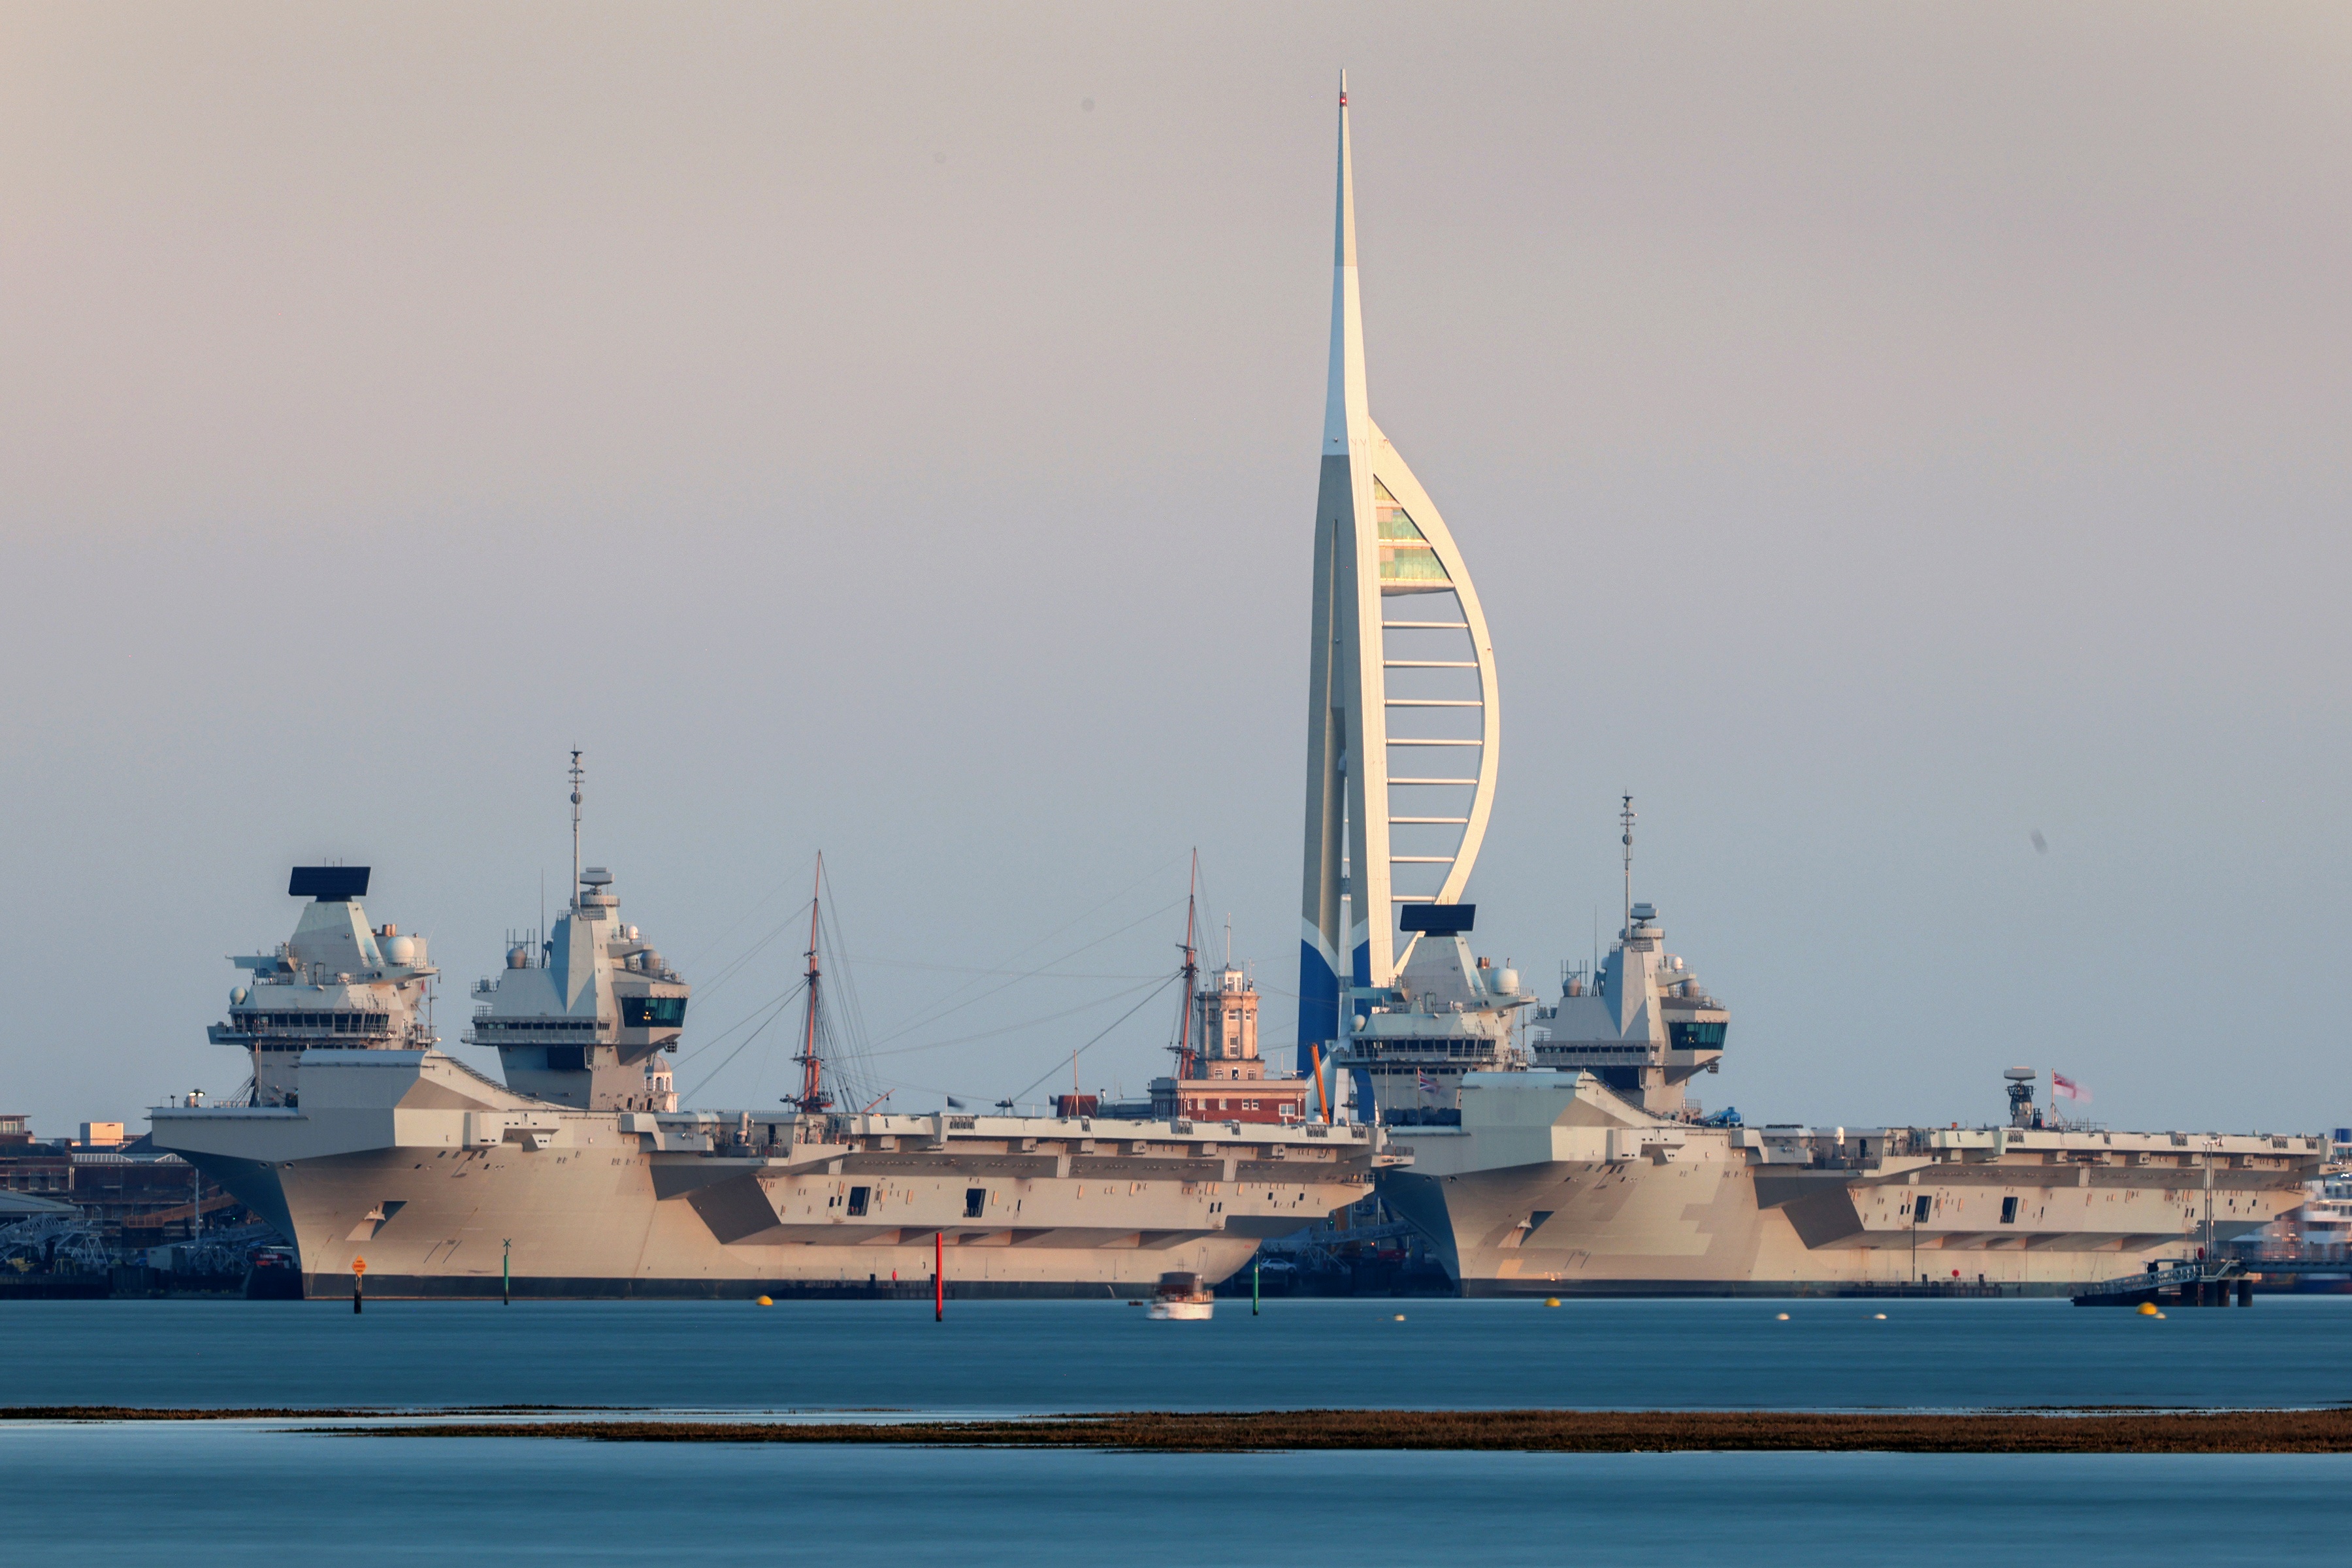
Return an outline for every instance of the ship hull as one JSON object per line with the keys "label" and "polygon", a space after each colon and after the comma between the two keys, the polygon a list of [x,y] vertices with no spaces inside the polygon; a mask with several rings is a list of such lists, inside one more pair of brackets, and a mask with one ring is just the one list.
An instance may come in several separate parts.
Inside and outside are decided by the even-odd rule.
{"label": "ship hull", "polygon": [[733,1117],[573,1110],[516,1096],[436,1052],[310,1053],[299,1108],[174,1110],[156,1112],[157,1142],[184,1154],[275,1226],[297,1249],[306,1295],[348,1297],[362,1268],[368,1297],[885,1297],[929,1295],[936,1258],[953,1297],[1146,1296],[1173,1269],[1219,1280],[1241,1268],[1265,1237],[1287,1233],[1365,1196],[1384,1153],[1374,1130],[983,1117]]}
{"label": "ship hull", "polygon": [[[760,1166],[732,1162],[734,1175],[662,1200],[680,1162],[620,1152],[555,1163],[501,1153],[466,1162],[412,1148],[294,1162],[272,1173],[310,1297],[350,1295],[352,1262],[365,1261],[364,1294],[371,1297],[598,1299],[929,1298],[936,1247],[930,1231],[887,1239],[845,1219],[827,1227],[860,1237],[854,1241],[723,1242],[730,1207],[749,1194],[728,1193],[729,1205],[694,1203],[696,1194],[737,1184]],[[957,1228],[937,1246],[953,1297],[1150,1296],[1163,1271],[1189,1268],[1219,1279],[1240,1268],[1256,1247],[1256,1237],[1217,1233],[1096,1234],[1064,1230],[1049,1247],[1006,1231]],[[952,1185],[948,1195],[960,1211],[966,1181],[992,1182],[992,1175],[941,1161],[901,1166],[903,1182]],[[750,1182],[788,1204],[798,1188],[857,1184],[845,1166],[844,1175]],[[841,1194],[810,1191],[814,1210]]]}
{"label": "ship hull", "polygon": [[2326,1139],[1991,1130],[1766,1131],[1695,1128],[1644,1116],[1580,1074],[1480,1074],[1466,1081],[1462,1127],[1401,1130],[1413,1161],[1381,1173],[1379,1191],[1390,1208],[1424,1235],[1461,1293],[1469,1296],[1919,1294],[2064,1295],[2249,1233],[2296,1206],[2326,1152]]}

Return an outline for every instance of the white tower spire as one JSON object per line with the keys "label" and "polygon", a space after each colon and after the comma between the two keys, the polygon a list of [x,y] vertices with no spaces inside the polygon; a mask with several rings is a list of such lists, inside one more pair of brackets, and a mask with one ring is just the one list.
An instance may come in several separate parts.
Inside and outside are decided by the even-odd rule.
{"label": "white tower spire", "polygon": [[[1490,637],[1465,566],[1433,503],[1368,412],[1347,86],[1340,80],[1330,360],[1316,531],[1298,1044],[1301,1059],[1341,1036],[1343,984],[1384,989],[1394,981],[1400,906],[1459,901],[1487,826],[1498,764],[1498,707]],[[1387,619],[1383,605],[1405,595],[1429,595],[1427,619]]]}

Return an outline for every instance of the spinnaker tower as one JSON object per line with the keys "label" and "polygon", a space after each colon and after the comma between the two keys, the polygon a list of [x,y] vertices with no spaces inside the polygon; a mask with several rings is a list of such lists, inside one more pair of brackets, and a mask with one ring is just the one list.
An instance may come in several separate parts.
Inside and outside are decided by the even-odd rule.
{"label": "spinnaker tower", "polygon": [[1318,1047],[1328,1056],[1348,1021],[1341,973],[1358,989],[1390,986],[1415,931],[1466,929],[1469,908],[1458,906],[1486,832],[1496,784],[1499,718],[1491,637],[1465,563],[1433,500],[1368,410],[1346,81],[1339,92],[1335,269],[1327,411],[1315,536],[1298,1053],[1303,1072]]}

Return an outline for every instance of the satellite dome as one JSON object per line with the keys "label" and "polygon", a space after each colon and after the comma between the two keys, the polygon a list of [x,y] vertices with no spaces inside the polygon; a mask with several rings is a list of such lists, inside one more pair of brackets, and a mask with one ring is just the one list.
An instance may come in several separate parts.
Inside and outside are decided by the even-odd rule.
{"label": "satellite dome", "polygon": [[413,937],[402,935],[393,937],[385,945],[385,956],[394,965],[407,966],[413,964],[416,959],[416,942]]}
{"label": "satellite dome", "polygon": [[507,955],[507,965],[509,969],[518,970],[529,967],[530,952],[527,946],[519,944],[510,949]]}
{"label": "satellite dome", "polygon": [[231,1007],[242,1006],[248,999],[249,994],[247,987],[238,986],[232,989],[229,994]]}

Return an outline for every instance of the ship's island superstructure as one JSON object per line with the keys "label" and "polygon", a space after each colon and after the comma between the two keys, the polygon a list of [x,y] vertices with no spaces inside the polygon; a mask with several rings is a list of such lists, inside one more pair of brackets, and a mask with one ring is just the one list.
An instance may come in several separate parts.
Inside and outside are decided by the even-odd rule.
{"label": "ship's island superstructure", "polygon": [[635,926],[622,923],[613,875],[605,867],[579,867],[583,772],[577,751],[571,765],[574,895],[544,940],[512,943],[497,979],[486,977],[474,987],[478,1005],[463,1043],[497,1048],[505,1083],[516,1092],[580,1109],[675,1111],[676,1097],[664,1055],[677,1051],[691,989]]}
{"label": "ship's island superstructure", "polygon": [[307,1049],[423,1049],[437,1042],[429,1019],[429,984],[438,973],[427,963],[425,939],[400,933],[395,926],[370,927],[358,901],[366,892],[370,868],[324,865],[293,869],[288,896],[310,898],[289,940],[266,953],[236,956],[231,963],[250,973],[251,981],[231,989],[228,1018],[208,1029],[213,1042],[242,1047],[250,1055],[253,1105],[287,1108],[299,1102],[298,1062]]}

